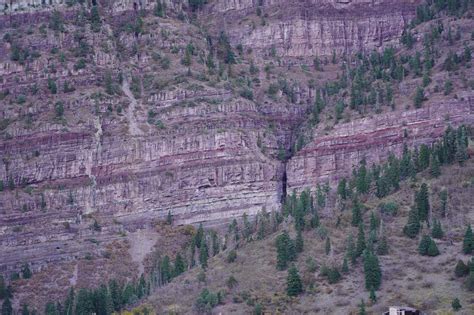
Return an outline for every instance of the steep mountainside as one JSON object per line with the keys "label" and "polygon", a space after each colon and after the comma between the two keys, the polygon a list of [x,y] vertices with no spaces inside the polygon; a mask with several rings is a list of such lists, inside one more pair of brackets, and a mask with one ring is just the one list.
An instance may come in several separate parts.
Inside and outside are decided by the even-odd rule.
{"label": "steep mountainside", "polygon": [[[225,224],[246,214],[252,218],[263,211],[279,211],[289,191],[317,190],[317,185],[333,187],[365,158],[368,164],[384,162],[391,152],[400,155],[405,144],[412,148],[440,139],[446,127],[474,124],[474,83],[470,52],[473,35],[472,2],[454,13],[444,9],[432,17],[418,7],[422,0],[328,0],[284,1],[280,0],[140,1],[81,0],[25,1],[0,1],[0,274],[12,279],[27,265],[33,272],[32,279],[8,280],[14,290],[13,306],[16,310],[26,301],[41,310],[47,300],[64,299],[68,287],[94,287],[111,279],[130,282],[153,273],[156,256],[184,252],[189,263],[196,255],[192,236],[197,231],[185,225],[201,223],[222,233]],[[330,195],[323,214],[329,218],[336,218],[336,196]],[[220,233],[219,243],[228,247],[235,245]],[[177,228],[161,224],[167,219]]]}

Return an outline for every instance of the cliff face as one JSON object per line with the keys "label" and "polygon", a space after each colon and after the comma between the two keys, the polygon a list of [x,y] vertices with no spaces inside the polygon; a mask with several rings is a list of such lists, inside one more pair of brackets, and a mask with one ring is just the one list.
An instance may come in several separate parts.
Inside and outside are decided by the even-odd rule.
{"label": "cliff face", "polygon": [[455,127],[463,124],[470,125],[474,124],[474,95],[470,93],[465,93],[461,100],[444,101],[419,109],[400,112],[394,112],[369,118],[360,119],[336,126],[331,130],[324,132],[316,132],[312,142],[290,159],[287,167],[288,191],[295,189],[299,191],[306,188],[314,189],[319,184],[330,183],[334,188],[339,179],[350,176],[353,168],[358,166],[360,161],[365,158],[369,166],[373,163],[378,164],[387,160],[390,153],[400,156],[403,150],[404,143],[413,148],[422,144],[430,144],[441,136],[449,125]]}
{"label": "cliff face", "polygon": [[[0,81],[3,98],[0,102],[0,178],[6,186],[0,197],[0,273],[18,270],[23,262],[30,262],[35,272],[53,263],[74,261],[87,253],[100,254],[101,249],[119,239],[119,234],[150,226],[157,219],[164,219],[170,211],[177,224],[205,223],[212,225],[243,215],[278,209],[288,177],[288,189],[300,189],[342,176],[365,155],[370,163],[382,159],[391,151],[398,152],[404,141],[412,144],[429,143],[439,136],[446,124],[473,123],[473,95],[467,95],[455,102],[437,104],[415,111],[395,112],[338,125],[326,135],[316,132],[311,142],[287,163],[287,167],[276,157],[278,149],[288,149],[294,141],[296,129],[307,117],[307,112],[314,99],[314,88],[306,87],[306,76],[296,89],[294,102],[263,99],[264,87],[250,97],[231,84],[198,75],[205,72],[206,42],[201,29],[177,19],[144,19],[146,32],[137,32],[135,23],[140,9],[153,10],[156,1],[100,1],[102,30],[94,33],[80,18],[80,9],[55,0],[43,6],[42,1],[0,1],[4,13],[0,18],[0,26],[14,38],[10,41],[4,40],[0,46]],[[225,29],[234,47],[240,44],[255,51],[255,62],[262,70],[251,83],[258,87],[264,79],[265,58],[273,48],[283,64],[292,57],[330,56],[334,51],[339,55],[396,44],[418,1],[287,1],[279,0],[263,1],[261,18],[256,15],[258,0],[217,0],[212,2],[197,14],[213,24],[209,29],[215,37]],[[61,12],[65,20],[73,21],[64,32],[46,30],[54,9]],[[37,56],[22,62],[11,60],[12,49],[26,47]],[[188,43],[195,44],[194,65],[185,67],[180,58]],[[171,17],[183,8],[181,0],[166,0]],[[221,70],[237,77],[247,69],[237,66]],[[172,69],[165,68],[165,58],[171,59]],[[52,79],[59,90],[52,94]],[[92,238],[102,245],[86,242]],[[408,129],[408,140],[403,136]]]}
{"label": "cliff face", "polygon": [[[216,1],[213,9],[218,12],[216,19],[219,23],[219,27],[228,31],[235,43],[240,43],[245,47],[256,51],[262,55],[268,55],[276,52],[278,56],[297,57],[331,56],[334,52],[338,55],[349,54],[361,51],[370,51],[386,45],[392,45],[397,46],[404,27],[413,16],[415,7],[421,1],[385,1],[319,0],[298,1],[290,4],[286,1],[275,0],[262,2],[250,0],[241,1],[227,0]],[[257,9],[260,17],[255,16]]]}

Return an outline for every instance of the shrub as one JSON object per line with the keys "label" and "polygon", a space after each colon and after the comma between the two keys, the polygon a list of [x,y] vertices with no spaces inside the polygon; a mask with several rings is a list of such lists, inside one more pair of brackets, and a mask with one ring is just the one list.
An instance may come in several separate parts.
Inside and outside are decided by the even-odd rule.
{"label": "shrub", "polygon": [[247,88],[244,89],[240,91],[240,96],[249,100],[253,100],[254,97],[253,92],[251,89]]}
{"label": "shrub", "polygon": [[237,258],[237,252],[235,250],[231,250],[228,254],[226,261],[229,263],[234,263]]}
{"label": "shrub", "polygon": [[219,302],[218,295],[210,291],[207,288],[202,290],[195,303],[196,310],[200,313],[207,313],[211,311],[214,307],[218,305]]}

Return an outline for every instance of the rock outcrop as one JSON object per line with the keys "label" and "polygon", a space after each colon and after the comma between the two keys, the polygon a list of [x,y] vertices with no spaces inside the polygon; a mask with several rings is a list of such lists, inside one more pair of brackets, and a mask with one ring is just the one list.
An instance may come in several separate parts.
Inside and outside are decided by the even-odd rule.
{"label": "rock outcrop", "polygon": [[314,190],[317,184],[329,183],[334,187],[339,179],[350,176],[353,168],[359,165],[360,161],[365,158],[369,165],[386,161],[390,153],[400,156],[405,144],[412,148],[424,144],[431,144],[442,136],[448,125],[456,127],[462,124],[470,125],[474,124],[474,95],[470,93],[465,93],[461,100],[442,101],[423,108],[385,114],[356,120],[335,126],[332,130],[315,132],[314,140],[289,160],[287,167],[287,189],[300,191],[306,188],[310,188]]}
{"label": "rock outcrop", "polygon": [[[334,53],[339,56],[361,51],[368,51],[389,45],[396,46],[405,26],[414,15],[415,7],[420,1],[406,0],[402,1],[336,0],[318,0],[300,1],[290,4],[286,1],[277,0],[267,1],[245,0],[246,1],[221,0],[216,2],[213,8],[218,14],[215,20],[219,21],[219,28],[227,31],[235,44],[241,43],[244,47],[258,52],[262,55],[268,55],[276,52],[278,56],[293,57],[302,57],[329,56]],[[254,15],[258,8],[261,18]]]}

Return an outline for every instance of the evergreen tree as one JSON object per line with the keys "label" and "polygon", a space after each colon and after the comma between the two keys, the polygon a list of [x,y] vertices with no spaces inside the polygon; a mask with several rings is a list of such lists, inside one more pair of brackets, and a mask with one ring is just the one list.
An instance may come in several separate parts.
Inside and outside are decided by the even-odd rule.
{"label": "evergreen tree", "polygon": [[372,290],[370,289],[378,290],[381,284],[382,272],[379,262],[378,258],[373,252],[369,251],[365,251],[364,258],[365,285],[367,290]]}
{"label": "evergreen tree", "polygon": [[56,306],[53,301],[52,303],[50,300],[45,306],[45,315],[59,315],[58,311],[57,310]]}
{"label": "evergreen tree", "polygon": [[463,243],[463,250],[464,254],[469,254],[473,253],[474,249],[474,239],[472,229],[470,224],[469,224],[465,233]]}
{"label": "evergreen tree", "polygon": [[172,274],[170,260],[169,256],[165,255],[162,260],[161,263],[161,280],[163,284],[164,284],[168,283],[171,279],[172,278]]}
{"label": "evergreen tree", "polygon": [[440,221],[435,219],[433,224],[432,233],[432,237],[436,239],[441,239],[444,237],[444,233],[442,229],[441,223]]}
{"label": "evergreen tree", "polygon": [[404,226],[403,230],[404,234],[411,238],[415,238],[418,234],[420,230],[421,226],[420,225],[420,221],[418,215],[418,211],[414,208],[412,208],[409,213],[408,221],[406,225]]}
{"label": "evergreen tree", "polygon": [[288,272],[287,283],[287,295],[292,297],[298,295],[303,292],[303,287],[302,283],[298,270],[295,265],[293,265],[289,268]]}
{"label": "evergreen tree", "polygon": [[385,233],[383,233],[381,238],[379,242],[378,243],[377,250],[377,254],[380,255],[387,255],[389,251],[389,249],[387,239]]}
{"label": "evergreen tree", "polygon": [[359,305],[359,310],[358,315],[365,315],[367,314],[365,308],[365,303],[363,299],[362,299],[360,304]]}
{"label": "evergreen tree", "polygon": [[427,145],[423,144],[420,147],[420,149],[418,159],[419,157],[418,165],[420,169],[420,171],[423,170],[427,169],[430,164],[430,151]]}
{"label": "evergreen tree", "polygon": [[5,281],[3,276],[1,274],[0,276],[0,300],[4,299],[7,295],[7,289]]}
{"label": "evergreen tree", "polygon": [[458,298],[454,298],[456,299],[453,299],[452,304],[451,304],[454,311],[457,311],[461,309],[462,307]]}
{"label": "evergreen tree", "polygon": [[[200,247],[201,243],[202,245],[202,240],[204,236],[204,230],[202,224],[203,223],[201,223],[198,228],[197,232],[195,236],[195,243],[197,247]],[[229,229],[230,231],[231,227],[234,229],[235,229],[237,225],[237,223],[235,219],[232,223],[230,228]]]}
{"label": "evergreen tree", "polygon": [[436,178],[440,176],[441,175],[440,164],[438,158],[433,155],[431,155],[430,162],[430,172],[431,176]]}
{"label": "evergreen tree", "polygon": [[439,195],[441,202],[441,212],[444,217],[445,217],[447,213],[447,209],[448,193],[446,189],[443,189],[439,194]]}
{"label": "evergreen tree", "polygon": [[304,241],[301,230],[298,230],[297,235],[295,241],[295,249],[297,253],[299,253],[303,252],[304,248]]}
{"label": "evergreen tree", "polygon": [[359,226],[362,221],[362,217],[361,206],[360,202],[359,202],[357,197],[355,197],[353,201],[352,210],[352,225],[355,226]]}
{"label": "evergreen tree", "polygon": [[208,252],[207,243],[204,237],[201,240],[200,253],[199,257],[200,263],[203,269],[207,268],[208,264],[207,262],[209,257]]}
{"label": "evergreen tree", "polygon": [[279,270],[283,270],[287,268],[288,264],[288,262],[293,260],[292,258],[296,256],[292,251],[295,250],[295,246],[291,244],[293,243],[288,234],[285,230],[283,233],[279,235],[276,239],[277,257],[277,269]]}
{"label": "evergreen tree", "polygon": [[427,183],[423,183],[421,186],[420,190],[416,193],[415,200],[416,204],[416,208],[418,212],[418,216],[420,221],[428,221],[430,207],[428,189]]}
{"label": "evergreen tree", "polygon": [[328,237],[326,238],[325,247],[325,251],[326,255],[329,255],[330,251],[331,251],[331,247],[330,238]]}
{"label": "evergreen tree", "polygon": [[342,200],[346,200],[347,198],[347,180],[344,178],[343,178],[339,181],[338,185],[337,192],[339,196]]}
{"label": "evergreen tree", "polygon": [[[110,281],[109,282],[109,290],[111,297],[113,308],[115,311],[119,311],[121,309],[122,305],[122,288],[116,280],[112,280]],[[74,293],[71,287],[70,295],[72,291],[72,300],[71,308],[74,302]],[[72,314],[72,311],[71,313],[68,314]]]}
{"label": "evergreen tree", "polygon": [[75,298],[74,289],[71,287],[69,290],[69,291],[64,304],[63,314],[66,315],[71,315],[73,314],[74,306],[74,302]]}
{"label": "evergreen tree", "polygon": [[374,212],[372,210],[370,218],[370,231],[376,231],[376,230],[378,226],[378,221],[376,217]]}
{"label": "evergreen tree", "polygon": [[424,91],[422,87],[418,87],[416,90],[414,98],[414,104],[415,108],[419,108],[421,107],[424,100],[425,100]]}
{"label": "evergreen tree", "polygon": [[28,279],[32,277],[32,273],[29,267],[29,264],[25,263],[22,268],[21,272],[24,279]]}
{"label": "evergreen tree", "polygon": [[462,260],[458,260],[458,263],[456,264],[455,271],[455,276],[459,278],[462,277],[463,277],[469,274],[469,268]]}
{"label": "evergreen tree", "polygon": [[437,246],[435,241],[431,239],[430,243],[428,248],[427,255],[432,257],[437,256],[440,254],[440,253]]}
{"label": "evergreen tree", "polygon": [[2,304],[1,315],[12,315],[13,313],[12,305],[10,301],[10,298],[7,296],[4,300]]}
{"label": "evergreen tree", "polygon": [[427,235],[423,235],[423,236],[420,242],[418,250],[419,254],[425,256],[428,254],[428,250],[431,243],[431,238]]}
{"label": "evergreen tree", "polygon": [[362,221],[359,225],[359,229],[357,241],[356,246],[356,257],[357,257],[361,256],[366,247],[365,235],[363,222]]}
{"label": "evergreen tree", "polygon": [[21,315],[30,315],[30,312],[27,304],[23,304],[22,307]]}
{"label": "evergreen tree", "polygon": [[220,250],[220,246],[218,236],[216,232],[214,231],[212,231],[212,248],[213,256],[217,255],[218,254]]}
{"label": "evergreen tree", "polygon": [[75,314],[78,315],[89,315],[96,312],[94,312],[94,307],[92,299],[89,292],[85,289],[81,289],[78,291],[75,309]]}
{"label": "evergreen tree", "polygon": [[171,213],[171,211],[168,211],[167,217],[167,221],[166,219],[168,225],[172,225],[173,221],[173,217]]}
{"label": "evergreen tree", "polygon": [[100,15],[97,4],[96,6],[95,4],[94,6],[92,6],[90,13],[91,29],[95,32],[99,32],[102,24]]}
{"label": "evergreen tree", "polygon": [[164,17],[165,15],[165,4],[162,3],[162,0],[157,0],[154,9],[154,15],[158,17]]}
{"label": "evergreen tree", "polygon": [[186,268],[186,264],[180,253],[179,252],[176,256],[174,266],[174,275],[177,276],[185,272]]}
{"label": "evergreen tree", "polygon": [[474,290],[474,271],[471,270],[469,273],[469,275],[466,280],[465,283],[467,290],[473,292]]}

